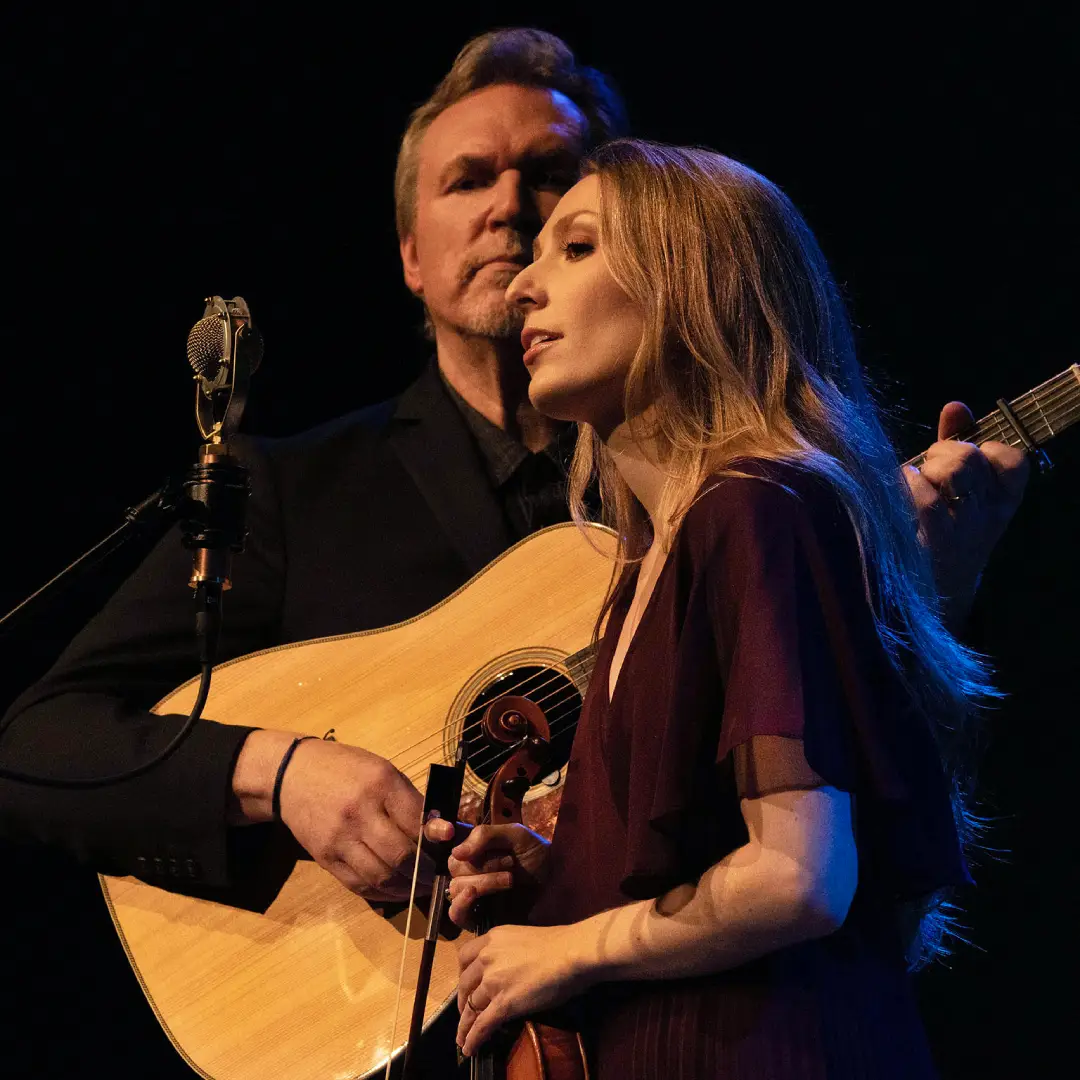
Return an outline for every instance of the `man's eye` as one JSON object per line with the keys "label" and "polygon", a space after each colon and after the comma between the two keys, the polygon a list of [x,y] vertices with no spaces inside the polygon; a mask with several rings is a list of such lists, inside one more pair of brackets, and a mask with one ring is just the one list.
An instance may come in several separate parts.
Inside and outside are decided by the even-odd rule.
{"label": "man's eye", "polygon": [[449,186],[448,190],[453,192],[468,191],[474,190],[482,186],[483,182],[481,178],[470,175],[461,177],[453,181]]}
{"label": "man's eye", "polygon": [[582,241],[565,243],[562,248],[564,254],[569,261],[575,261],[584,257],[591,253],[594,249],[594,245],[590,243]]}
{"label": "man's eye", "polygon": [[556,190],[564,194],[576,181],[576,175],[566,170],[551,169],[541,171],[533,177],[533,186],[537,189]]}

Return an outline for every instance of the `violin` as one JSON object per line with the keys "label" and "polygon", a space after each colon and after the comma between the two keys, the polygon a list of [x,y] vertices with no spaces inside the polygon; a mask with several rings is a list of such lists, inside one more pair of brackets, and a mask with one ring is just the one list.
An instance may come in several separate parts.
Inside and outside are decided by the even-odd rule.
{"label": "violin", "polygon": [[[522,824],[522,805],[526,792],[547,770],[551,732],[542,708],[525,696],[505,695],[489,703],[481,722],[485,738],[491,745],[508,749],[505,760],[488,783],[478,824]],[[468,1060],[468,1080],[589,1080],[588,1065],[580,1032],[525,1018],[517,1022],[500,1036],[490,1040]],[[410,1080],[410,1050],[422,1028],[427,982],[423,963],[430,965],[440,922],[445,916],[450,844],[430,844],[429,851],[437,864],[427,938],[423,954],[402,1078]],[[491,900],[477,905],[474,915],[477,933],[484,933],[499,921],[496,903]],[[454,799],[452,785],[443,789],[442,798]],[[459,766],[463,774],[464,751],[459,748]],[[434,801],[429,795],[425,806],[425,821],[429,810],[427,803]],[[451,814],[456,815],[457,803],[452,801]],[[460,778],[455,792],[460,799]],[[447,783],[443,776],[436,783]],[[441,808],[433,807],[449,818]]]}

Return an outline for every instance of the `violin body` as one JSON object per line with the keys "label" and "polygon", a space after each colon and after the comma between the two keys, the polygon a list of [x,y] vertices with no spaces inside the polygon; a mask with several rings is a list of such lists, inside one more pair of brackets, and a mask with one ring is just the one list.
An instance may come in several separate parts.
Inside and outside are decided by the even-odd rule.
{"label": "violin body", "polygon": [[589,1071],[584,1046],[579,1032],[527,1020],[506,1058],[505,1080],[589,1080]]}

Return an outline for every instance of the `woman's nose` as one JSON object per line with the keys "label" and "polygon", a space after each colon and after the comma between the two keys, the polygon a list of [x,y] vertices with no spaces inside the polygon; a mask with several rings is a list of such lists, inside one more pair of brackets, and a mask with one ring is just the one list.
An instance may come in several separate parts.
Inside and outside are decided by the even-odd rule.
{"label": "woman's nose", "polygon": [[505,295],[508,302],[523,308],[541,307],[543,303],[542,292],[537,283],[533,265],[522,269],[509,285]]}

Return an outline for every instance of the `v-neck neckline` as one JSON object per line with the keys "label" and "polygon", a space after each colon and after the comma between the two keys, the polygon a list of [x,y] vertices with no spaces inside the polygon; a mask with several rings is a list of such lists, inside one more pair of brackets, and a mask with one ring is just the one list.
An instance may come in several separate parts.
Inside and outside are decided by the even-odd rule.
{"label": "v-neck neckline", "polygon": [[609,710],[619,694],[628,664],[634,652],[642,630],[654,607],[664,579],[675,552],[674,543],[668,552],[652,586],[652,590],[626,648],[613,690],[611,686],[611,672],[626,619],[632,607],[640,574],[640,563],[632,572],[632,577],[623,587],[630,592],[629,603],[624,597],[620,599],[617,625],[608,627],[607,633],[613,633],[612,643],[607,652],[607,659],[603,672],[603,690],[606,706]]}

